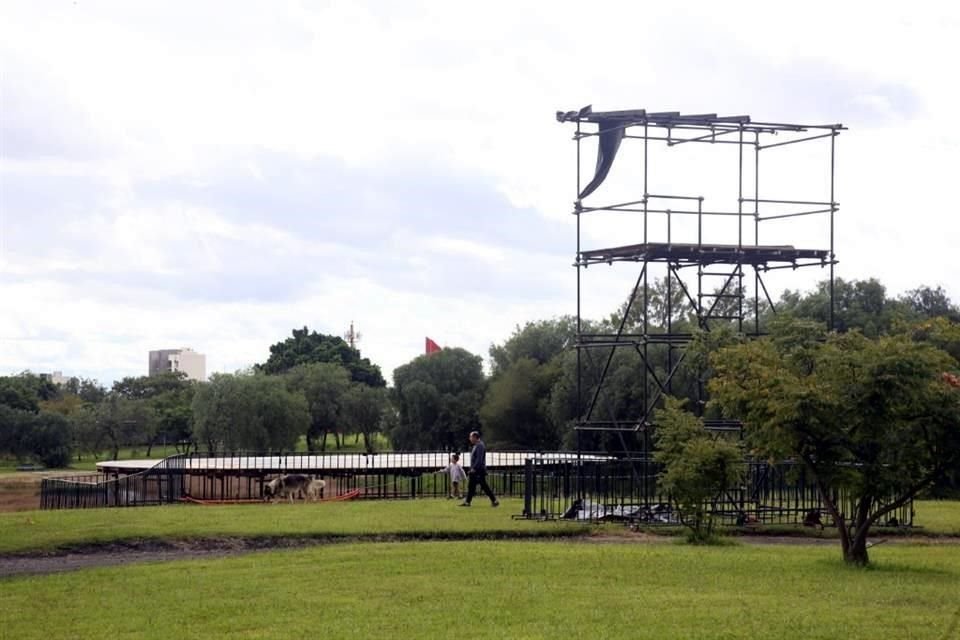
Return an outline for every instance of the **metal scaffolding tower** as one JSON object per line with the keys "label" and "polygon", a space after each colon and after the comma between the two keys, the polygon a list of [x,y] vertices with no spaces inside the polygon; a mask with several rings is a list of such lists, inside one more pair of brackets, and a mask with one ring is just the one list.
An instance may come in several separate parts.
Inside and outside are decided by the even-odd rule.
{"label": "metal scaffolding tower", "polygon": [[[576,197],[573,210],[576,220],[577,324],[577,439],[587,431],[614,432],[626,448],[625,434],[632,432],[645,450],[654,412],[666,395],[684,393],[694,400],[699,414],[704,406],[703,376],[688,376],[681,382],[696,389],[677,390],[678,375],[696,331],[708,332],[723,323],[748,336],[761,335],[764,311],[777,311],[766,284],[776,270],[816,267],[829,269],[830,323],[833,327],[834,219],[839,209],[834,189],[836,137],[846,128],[839,124],[805,125],[754,121],[748,116],[687,115],[639,110],[596,112],[589,108],[557,113],[558,122],[575,124],[576,163]],[[736,145],[736,199],[708,203],[702,192],[669,193],[651,177],[654,156],[684,145]],[[581,304],[585,285],[582,274],[592,265],[617,265],[617,269],[632,268],[638,275],[616,324],[598,328],[587,326]],[[825,157],[811,160],[809,151],[798,155],[794,166],[815,164],[814,171],[824,173],[810,195],[794,192],[781,197],[761,191],[761,160],[771,153],[784,154],[798,146]],[[611,364],[622,349],[638,360],[636,371],[642,379],[641,397],[632,403],[609,401]],[[783,236],[783,226],[803,218],[823,229],[821,248],[798,248],[790,244],[763,244],[771,225],[778,224],[777,235]],[[619,236],[630,242],[619,246],[584,247],[592,221],[609,214],[633,217],[635,224]],[[635,145],[627,164],[630,179],[615,203],[601,202],[604,184],[621,150]],[[659,275],[665,288],[663,321],[658,324],[650,319],[651,281]],[[585,145],[596,146],[596,165],[592,179],[584,186],[581,163],[587,161]],[[703,172],[682,170],[684,188],[698,189]],[[810,187],[787,178],[770,181],[774,189]],[[706,421],[709,429],[738,429],[737,421]],[[712,221],[727,221],[722,238]],[[697,156],[708,161],[714,157],[704,148]],[[723,168],[732,177],[731,166]]]}

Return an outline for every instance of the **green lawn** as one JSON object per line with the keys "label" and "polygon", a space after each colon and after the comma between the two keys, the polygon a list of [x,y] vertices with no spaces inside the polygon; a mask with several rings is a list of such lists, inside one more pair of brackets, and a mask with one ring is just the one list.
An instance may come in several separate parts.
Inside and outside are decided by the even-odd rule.
{"label": "green lawn", "polygon": [[430,536],[480,534],[491,536],[512,534],[549,535],[589,531],[588,527],[571,523],[554,524],[512,519],[512,515],[522,512],[521,500],[504,499],[500,508],[492,509],[488,502],[479,500],[469,509],[459,508],[456,501],[439,499],[410,501],[401,500],[219,506],[177,505],[150,507],[0,513],[0,552],[44,550],[73,545],[135,539],[188,538],[226,536],[336,536],[404,534]]}
{"label": "green lawn", "polygon": [[224,559],[207,559],[88,570],[51,576],[5,579],[0,584],[0,634],[12,638],[282,638],[493,638],[498,640],[522,638],[804,638],[953,638],[960,615],[960,549],[953,546],[890,546],[874,549],[875,568],[866,571],[843,567],[833,547],[779,546],[690,547],[673,544],[594,544],[578,542],[510,542],[476,541],[333,545],[302,550],[259,553]]}
{"label": "green lawn", "polygon": [[922,531],[942,535],[960,536],[960,501],[954,500],[924,500],[915,502],[915,525],[922,528]]}
{"label": "green lawn", "polygon": [[[46,550],[74,545],[134,539],[185,538],[228,536],[338,536],[404,534],[429,536],[475,534],[493,537],[512,534],[545,536],[589,531],[591,527],[567,522],[558,523],[517,520],[510,517],[523,511],[520,499],[504,499],[500,509],[491,509],[485,500],[480,499],[469,509],[458,508],[455,501],[439,499],[367,501],[219,506],[178,505],[150,507],[0,513],[0,553],[31,550]],[[960,501],[922,501],[917,503],[917,523],[923,526],[921,533],[944,535],[960,535]],[[835,533],[783,528],[783,532],[828,536]],[[625,532],[623,525],[611,524],[602,528],[614,536]]]}

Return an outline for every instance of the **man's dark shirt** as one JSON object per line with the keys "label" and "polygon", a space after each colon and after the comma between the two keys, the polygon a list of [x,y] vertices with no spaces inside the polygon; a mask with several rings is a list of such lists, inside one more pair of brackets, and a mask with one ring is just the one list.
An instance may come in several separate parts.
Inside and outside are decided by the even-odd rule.
{"label": "man's dark shirt", "polygon": [[475,473],[486,473],[485,446],[482,440],[478,440],[473,447],[471,452],[470,465],[471,471]]}

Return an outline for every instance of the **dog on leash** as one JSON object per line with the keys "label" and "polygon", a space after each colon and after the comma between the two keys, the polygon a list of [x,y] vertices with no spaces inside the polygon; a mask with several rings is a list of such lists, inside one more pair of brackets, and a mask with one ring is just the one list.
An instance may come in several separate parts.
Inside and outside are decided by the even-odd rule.
{"label": "dog on leash", "polygon": [[305,500],[309,497],[314,501],[318,500],[321,492],[325,486],[325,481],[318,479],[311,479],[308,475],[298,474],[288,474],[272,479],[264,485],[263,494],[265,500],[287,497],[292,505],[295,497],[301,497]]}

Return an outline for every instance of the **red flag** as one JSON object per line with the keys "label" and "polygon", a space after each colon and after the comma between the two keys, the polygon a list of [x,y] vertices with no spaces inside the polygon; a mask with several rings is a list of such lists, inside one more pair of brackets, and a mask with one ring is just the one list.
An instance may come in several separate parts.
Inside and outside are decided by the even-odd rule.
{"label": "red flag", "polygon": [[438,344],[428,337],[425,340],[425,354],[428,355],[441,351],[441,348]]}

